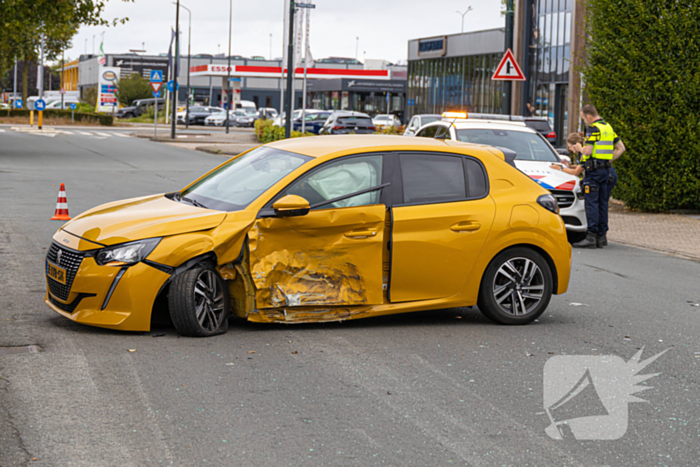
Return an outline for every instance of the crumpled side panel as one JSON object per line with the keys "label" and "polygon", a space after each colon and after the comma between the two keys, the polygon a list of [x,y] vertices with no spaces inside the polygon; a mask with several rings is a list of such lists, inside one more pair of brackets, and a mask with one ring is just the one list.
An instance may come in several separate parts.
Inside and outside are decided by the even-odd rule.
{"label": "crumpled side panel", "polygon": [[[257,308],[352,306],[378,304],[383,302],[382,285],[382,255],[385,208],[382,204],[349,208],[312,211],[308,215],[295,218],[259,218],[249,232],[250,264],[252,279],[256,289]],[[307,321],[318,321],[313,316],[321,316],[313,313]],[[356,237],[357,232],[368,233],[366,237]]]}

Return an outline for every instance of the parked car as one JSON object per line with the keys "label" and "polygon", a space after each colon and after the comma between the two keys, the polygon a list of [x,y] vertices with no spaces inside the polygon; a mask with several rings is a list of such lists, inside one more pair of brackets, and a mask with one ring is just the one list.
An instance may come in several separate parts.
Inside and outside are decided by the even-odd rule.
{"label": "parked car", "polygon": [[52,238],[43,267],[47,285],[44,304],[63,317],[82,324],[126,331],[150,331],[153,313],[168,312],[177,331],[184,336],[210,336],[227,332],[230,315],[258,323],[329,322],[424,310],[474,306],[495,323],[523,325],[536,320],[547,308],[552,295],[567,292],[573,256],[554,197],[510,164],[515,153],[472,144],[449,143],[432,138],[374,135],[297,138],[270,143],[228,160],[181,190],[108,203],[88,210],[62,225]]}
{"label": "parked car", "polygon": [[[306,113],[304,126],[305,131],[315,134],[319,134],[320,129],[322,128],[328,118],[332,113],[331,111],[311,110],[307,110]],[[294,121],[294,131],[302,131],[302,125],[301,116]]]}
{"label": "parked car", "polygon": [[[226,119],[226,111],[221,111],[212,114],[206,117],[204,121],[205,126],[224,126]],[[233,112],[230,112],[229,122],[230,126],[235,126],[233,120]]]}
{"label": "parked car", "polygon": [[[273,125],[276,126],[284,126],[286,121],[286,113],[282,111],[282,114],[275,117],[274,117],[273,121]],[[297,109],[293,111],[292,116],[292,121],[293,121],[300,117],[302,113],[302,109]]]}
{"label": "parked car", "polygon": [[233,116],[235,126],[240,127],[253,127],[255,122],[257,113],[254,109],[248,108],[239,108],[234,111]]}
{"label": "parked car", "polygon": [[525,117],[525,125],[533,129],[545,137],[552,146],[556,146],[557,135],[556,134],[551,127],[547,118],[541,117]]}
{"label": "parked car", "polygon": [[404,132],[404,136],[414,136],[418,129],[426,124],[434,122],[439,120],[443,117],[439,114],[418,114],[413,116],[406,127]]}
{"label": "parked car", "polygon": [[447,117],[442,120],[425,125],[417,132],[416,136],[443,139],[480,144],[509,149],[518,154],[514,162],[516,167],[552,193],[557,200],[561,215],[566,225],[569,241],[573,243],[581,240],[586,236],[587,222],[582,188],[578,177],[548,168],[551,164],[562,163],[559,154],[538,132],[526,126],[522,117],[512,117],[500,115],[476,114],[468,114],[468,118]]}
{"label": "parked car", "polygon": [[340,134],[369,134],[376,132],[376,127],[372,122],[371,118],[367,114],[353,111],[334,111],[328,118],[319,132],[319,134],[333,135]]}
{"label": "parked car", "polygon": [[186,111],[177,114],[177,124],[185,124],[186,114],[189,121],[189,125],[204,125],[207,117],[215,113],[224,112],[224,108],[216,107],[199,106],[189,107],[189,115]]}
{"label": "parked car", "polygon": [[377,114],[372,119],[372,123],[377,127],[397,127],[401,125],[401,122],[399,118],[392,114]]}
{"label": "parked car", "polygon": [[258,109],[256,117],[259,118],[270,118],[274,119],[278,116],[278,112],[276,109],[272,108],[262,108]]}
{"label": "parked car", "polygon": [[142,115],[144,111],[150,107],[154,106],[157,100],[159,109],[164,109],[165,102],[165,98],[151,98],[149,99],[141,99],[133,101],[131,106],[125,107],[119,109],[115,112],[115,116],[119,118],[132,118],[137,117]]}

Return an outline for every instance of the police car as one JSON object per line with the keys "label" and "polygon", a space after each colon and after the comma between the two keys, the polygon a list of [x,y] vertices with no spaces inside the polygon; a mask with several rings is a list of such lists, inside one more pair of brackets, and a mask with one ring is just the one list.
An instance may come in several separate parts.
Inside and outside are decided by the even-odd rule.
{"label": "police car", "polygon": [[587,227],[583,194],[579,178],[561,171],[550,169],[549,165],[561,163],[560,157],[554,148],[536,131],[526,126],[523,117],[491,114],[477,114],[461,112],[444,112],[441,120],[424,125],[415,133],[415,137],[426,137],[481,144],[509,149],[517,153],[515,160],[516,167],[553,194],[559,204],[560,212],[566,226],[569,242],[581,241],[586,235]]}

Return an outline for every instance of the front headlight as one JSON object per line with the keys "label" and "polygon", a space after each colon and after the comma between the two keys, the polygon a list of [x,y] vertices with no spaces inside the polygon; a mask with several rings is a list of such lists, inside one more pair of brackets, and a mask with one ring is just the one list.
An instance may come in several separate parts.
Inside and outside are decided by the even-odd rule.
{"label": "front headlight", "polygon": [[162,238],[152,238],[150,239],[142,240],[104,248],[100,250],[95,256],[95,260],[99,266],[130,266],[139,262],[146,258],[155,248]]}

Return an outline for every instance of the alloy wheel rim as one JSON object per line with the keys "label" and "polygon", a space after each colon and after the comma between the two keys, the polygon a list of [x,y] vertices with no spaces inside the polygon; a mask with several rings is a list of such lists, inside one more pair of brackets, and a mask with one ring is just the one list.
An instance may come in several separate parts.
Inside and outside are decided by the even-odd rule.
{"label": "alloy wheel rim", "polygon": [[497,305],[503,312],[515,316],[523,316],[533,311],[542,300],[545,286],[544,275],[536,263],[530,259],[522,257],[509,259],[500,266],[495,275],[493,282],[493,296]]}
{"label": "alloy wheel rim", "polygon": [[224,293],[220,282],[213,271],[206,270],[200,273],[197,278],[194,289],[195,299],[195,308],[196,318],[202,328],[208,332],[212,332],[219,328],[224,317],[225,306],[224,299]]}

